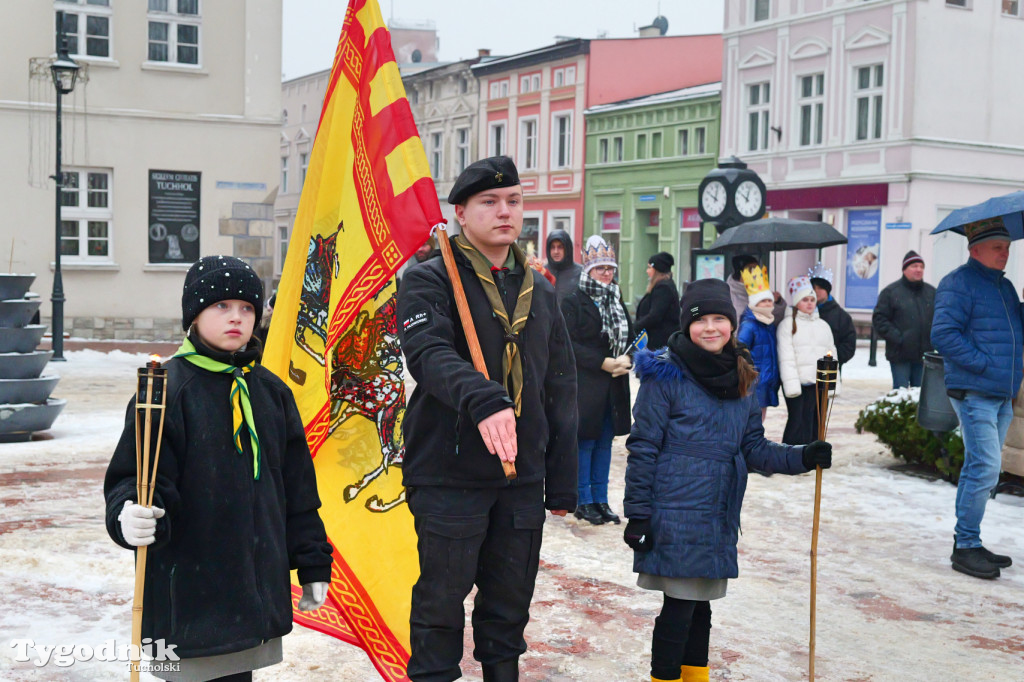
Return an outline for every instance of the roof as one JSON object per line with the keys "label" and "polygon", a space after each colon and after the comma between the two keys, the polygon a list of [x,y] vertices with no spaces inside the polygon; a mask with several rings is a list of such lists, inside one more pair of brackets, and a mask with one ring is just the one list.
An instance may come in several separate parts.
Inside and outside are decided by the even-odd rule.
{"label": "roof", "polygon": [[577,38],[563,41],[537,49],[524,52],[509,56],[494,58],[471,67],[474,73],[479,76],[484,76],[566,58],[589,52],[589,46],[590,40]]}
{"label": "roof", "polygon": [[719,95],[722,89],[722,83],[720,81],[643,96],[591,107],[584,111],[584,115],[599,114],[639,107],[671,103],[710,96]]}

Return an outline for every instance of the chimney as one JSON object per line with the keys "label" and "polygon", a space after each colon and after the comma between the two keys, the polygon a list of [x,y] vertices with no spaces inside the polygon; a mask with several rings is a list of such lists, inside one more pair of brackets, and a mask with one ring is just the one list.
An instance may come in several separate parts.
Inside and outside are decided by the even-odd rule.
{"label": "chimney", "polygon": [[659,37],[662,35],[660,29],[653,25],[646,26],[638,28],[638,37],[643,38]]}
{"label": "chimney", "polygon": [[489,49],[483,48],[479,48],[478,51],[478,58],[480,58],[487,57],[491,55],[491,50]]}

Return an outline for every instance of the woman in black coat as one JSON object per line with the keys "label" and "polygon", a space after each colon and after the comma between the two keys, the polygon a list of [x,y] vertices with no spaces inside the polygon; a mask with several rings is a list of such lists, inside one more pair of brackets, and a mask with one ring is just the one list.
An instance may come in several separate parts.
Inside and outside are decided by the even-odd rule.
{"label": "woman in black coat", "polygon": [[679,329],[679,295],[671,274],[671,268],[674,264],[674,257],[666,252],[660,252],[650,258],[646,271],[649,281],[646,294],[638,303],[635,327],[638,331],[646,330],[648,337],[648,348],[655,349],[665,347],[669,336]]}
{"label": "woman in black coat", "polygon": [[631,423],[629,385],[630,356],[626,353],[633,336],[633,327],[614,279],[617,268],[614,250],[598,236],[591,236],[583,252],[583,268],[578,287],[562,301],[561,307],[575,356],[577,372],[579,469],[578,474],[579,501],[575,516],[594,524],[620,523],[620,519],[608,506],[608,482],[611,458],[611,445],[614,436],[627,434]]}

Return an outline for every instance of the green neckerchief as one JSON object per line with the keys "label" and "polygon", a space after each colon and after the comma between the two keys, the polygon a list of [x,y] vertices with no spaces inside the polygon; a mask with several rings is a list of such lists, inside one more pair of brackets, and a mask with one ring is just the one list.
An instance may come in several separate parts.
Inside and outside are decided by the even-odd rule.
{"label": "green neckerchief", "polygon": [[519,338],[518,334],[523,330],[528,319],[532,302],[533,286],[533,269],[527,266],[525,254],[515,243],[510,246],[510,257],[525,270],[525,274],[512,317],[510,321],[503,301],[491,273],[491,262],[466,239],[460,234],[454,238],[455,243],[469,260],[482,286],[494,313],[504,329],[505,335],[505,345],[503,359],[504,387],[514,401],[516,417],[521,415],[523,380],[522,356],[518,346]]}
{"label": "green neckerchief", "polygon": [[249,434],[253,456],[254,479],[260,479],[260,447],[252,411],[248,389],[244,375],[255,367],[255,360],[242,367],[238,367],[215,360],[198,352],[192,342],[186,337],[173,357],[182,358],[201,368],[211,372],[229,374],[233,375],[233,381],[229,396],[233,418],[233,438],[235,449],[239,454],[243,454],[242,443],[243,427]]}

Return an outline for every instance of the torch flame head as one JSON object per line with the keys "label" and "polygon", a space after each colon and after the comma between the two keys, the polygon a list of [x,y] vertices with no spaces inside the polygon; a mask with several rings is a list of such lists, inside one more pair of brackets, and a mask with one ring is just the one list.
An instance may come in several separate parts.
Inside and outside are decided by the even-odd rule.
{"label": "torch flame head", "polygon": [[160,367],[161,363],[161,359],[159,355],[155,354],[151,354],[149,357],[149,361],[146,366],[153,367]]}

